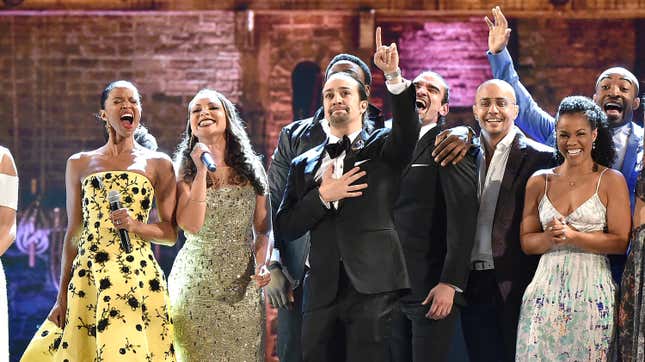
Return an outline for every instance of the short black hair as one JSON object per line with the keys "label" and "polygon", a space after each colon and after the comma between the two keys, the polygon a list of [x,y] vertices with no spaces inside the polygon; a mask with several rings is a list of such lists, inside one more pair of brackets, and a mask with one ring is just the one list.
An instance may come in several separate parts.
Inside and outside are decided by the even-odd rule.
{"label": "short black hair", "polygon": [[365,85],[371,86],[372,81],[372,77],[371,72],[369,68],[366,63],[359,58],[357,56],[345,53],[341,53],[332,58],[325,71],[325,79],[328,78],[330,69],[334,66],[333,65],[340,61],[348,61],[355,64],[359,66],[363,72],[365,76]]}

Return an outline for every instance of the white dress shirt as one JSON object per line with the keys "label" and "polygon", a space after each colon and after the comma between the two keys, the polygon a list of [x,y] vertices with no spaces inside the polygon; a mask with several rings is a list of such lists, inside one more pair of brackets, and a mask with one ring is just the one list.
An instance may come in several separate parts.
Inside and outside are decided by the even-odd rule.
{"label": "white dress shirt", "polygon": [[[325,150],[322,162],[314,177],[314,181],[319,181],[328,168],[333,165],[334,169],[332,174],[332,178],[339,179],[345,171],[343,170],[346,153],[344,150],[337,158],[332,159]],[[331,134],[329,123],[326,119],[320,121],[323,128],[328,137],[328,144],[332,144],[340,142],[342,139]],[[347,136],[352,143],[360,133],[362,129],[360,129],[348,135]],[[328,209],[332,206],[321,199],[321,201]],[[336,209],[338,206],[338,201],[334,201],[333,205]]]}
{"label": "white dress shirt", "polygon": [[511,146],[517,132],[516,126],[513,126],[507,135],[497,144],[488,167],[486,164],[486,155],[484,142],[482,139],[481,148],[478,161],[479,163],[479,171],[478,194],[480,203],[477,221],[475,240],[471,256],[471,261],[476,264],[477,270],[481,270],[494,269],[492,249],[492,230],[498,197],[506,166],[510,153]]}
{"label": "white dress shirt", "polygon": [[616,156],[615,160],[613,164],[613,168],[620,170],[622,168],[624,160],[626,154],[627,146],[628,139],[631,131],[630,124],[628,123],[623,126],[611,129],[613,135],[613,139],[614,147],[616,152]]}

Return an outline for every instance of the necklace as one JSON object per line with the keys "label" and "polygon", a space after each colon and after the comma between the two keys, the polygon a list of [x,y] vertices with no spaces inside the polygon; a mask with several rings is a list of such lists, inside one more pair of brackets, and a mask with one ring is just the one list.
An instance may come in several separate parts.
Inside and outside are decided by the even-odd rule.
{"label": "necklace", "polygon": [[559,173],[555,173],[561,176],[565,176],[567,178],[567,183],[570,188],[575,188],[577,184],[577,180],[576,179],[580,177],[586,178],[588,175],[593,174],[593,173],[598,171],[598,167],[596,163],[595,162],[592,168],[592,172],[587,174],[580,175],[575,177],[575,179],[570,176],[566,176],[558,172]]}

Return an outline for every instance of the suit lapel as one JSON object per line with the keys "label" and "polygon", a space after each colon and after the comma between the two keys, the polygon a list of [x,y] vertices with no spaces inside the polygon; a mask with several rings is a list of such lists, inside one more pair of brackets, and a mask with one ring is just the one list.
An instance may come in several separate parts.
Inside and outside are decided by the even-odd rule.
{"label": "suit lapel", "polygon": [[492,246],[493,256],[503,255],[505,247],[504,242],[505,239],[499,230],[503,227],[499,224],[503,219],[502,215],[508,211],[503,211],[506,205],[511,204],[510,200],[516,196],[514,190],[513,185],[518,176],[520,170],[526,156],[526,146],[524,143],[522,134],[518,132],[515,137],[512,144],[500,188],[495,210],[492,233]]}
{"label": "suit lapel", "polygon": [[[369,135],[366,129],[364,127],[354,140],[351,145],[351,149],[346,155],[343,161],[343,173],[346,173],[351,170],[354,166],[357,156],[364,147],[368,139]],[[343,200],[339,200],[338,205],[338,210],[340,210],[343,204]]]}
{"label": "suit lapel", "polygon": [[327,138],[323,143],[316,147],[312,149],[311,154],[306,161],[304,172],[305,180],[305,185],[307,191],[310,186],[317,184],[315,177],[316,173],[320,167],[325,154],[324,147],[329,142]]}
{"label": "suit lapel", "polygon": [[404,171],[402,175],[405,176],[410,169],[412,164],[414,164],[419,157],[424,154],[424,153],[428,147],[434,148],[434,144],[436,137],[440,131],[440,127],[436,126],[430,130],[423,136],[418,141],[415,147],[411,161],[407,166]]}

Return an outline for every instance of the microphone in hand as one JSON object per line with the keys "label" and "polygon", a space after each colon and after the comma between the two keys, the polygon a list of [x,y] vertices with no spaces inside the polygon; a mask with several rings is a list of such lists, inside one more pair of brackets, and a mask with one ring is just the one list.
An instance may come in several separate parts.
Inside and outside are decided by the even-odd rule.
{"label": "microphone in hand", "polygon": [[[129,236],[128,231],[124,229],[118,229],[119,234],[120,238],[120,243],[121,249],[127,253],[131,252],[132,248]],[[110,211],[115,211],[121,208],[120,197],[120,193],[115,190],[111,190],[108,194],[108,198],[110,206]]]}
{"label": "microphone in hand", "polygon": [[210,152],[203,152],[200,157],[201,160],[206,167],[210,172],[215,172],[216,170],[216,165],[214,161]]}

